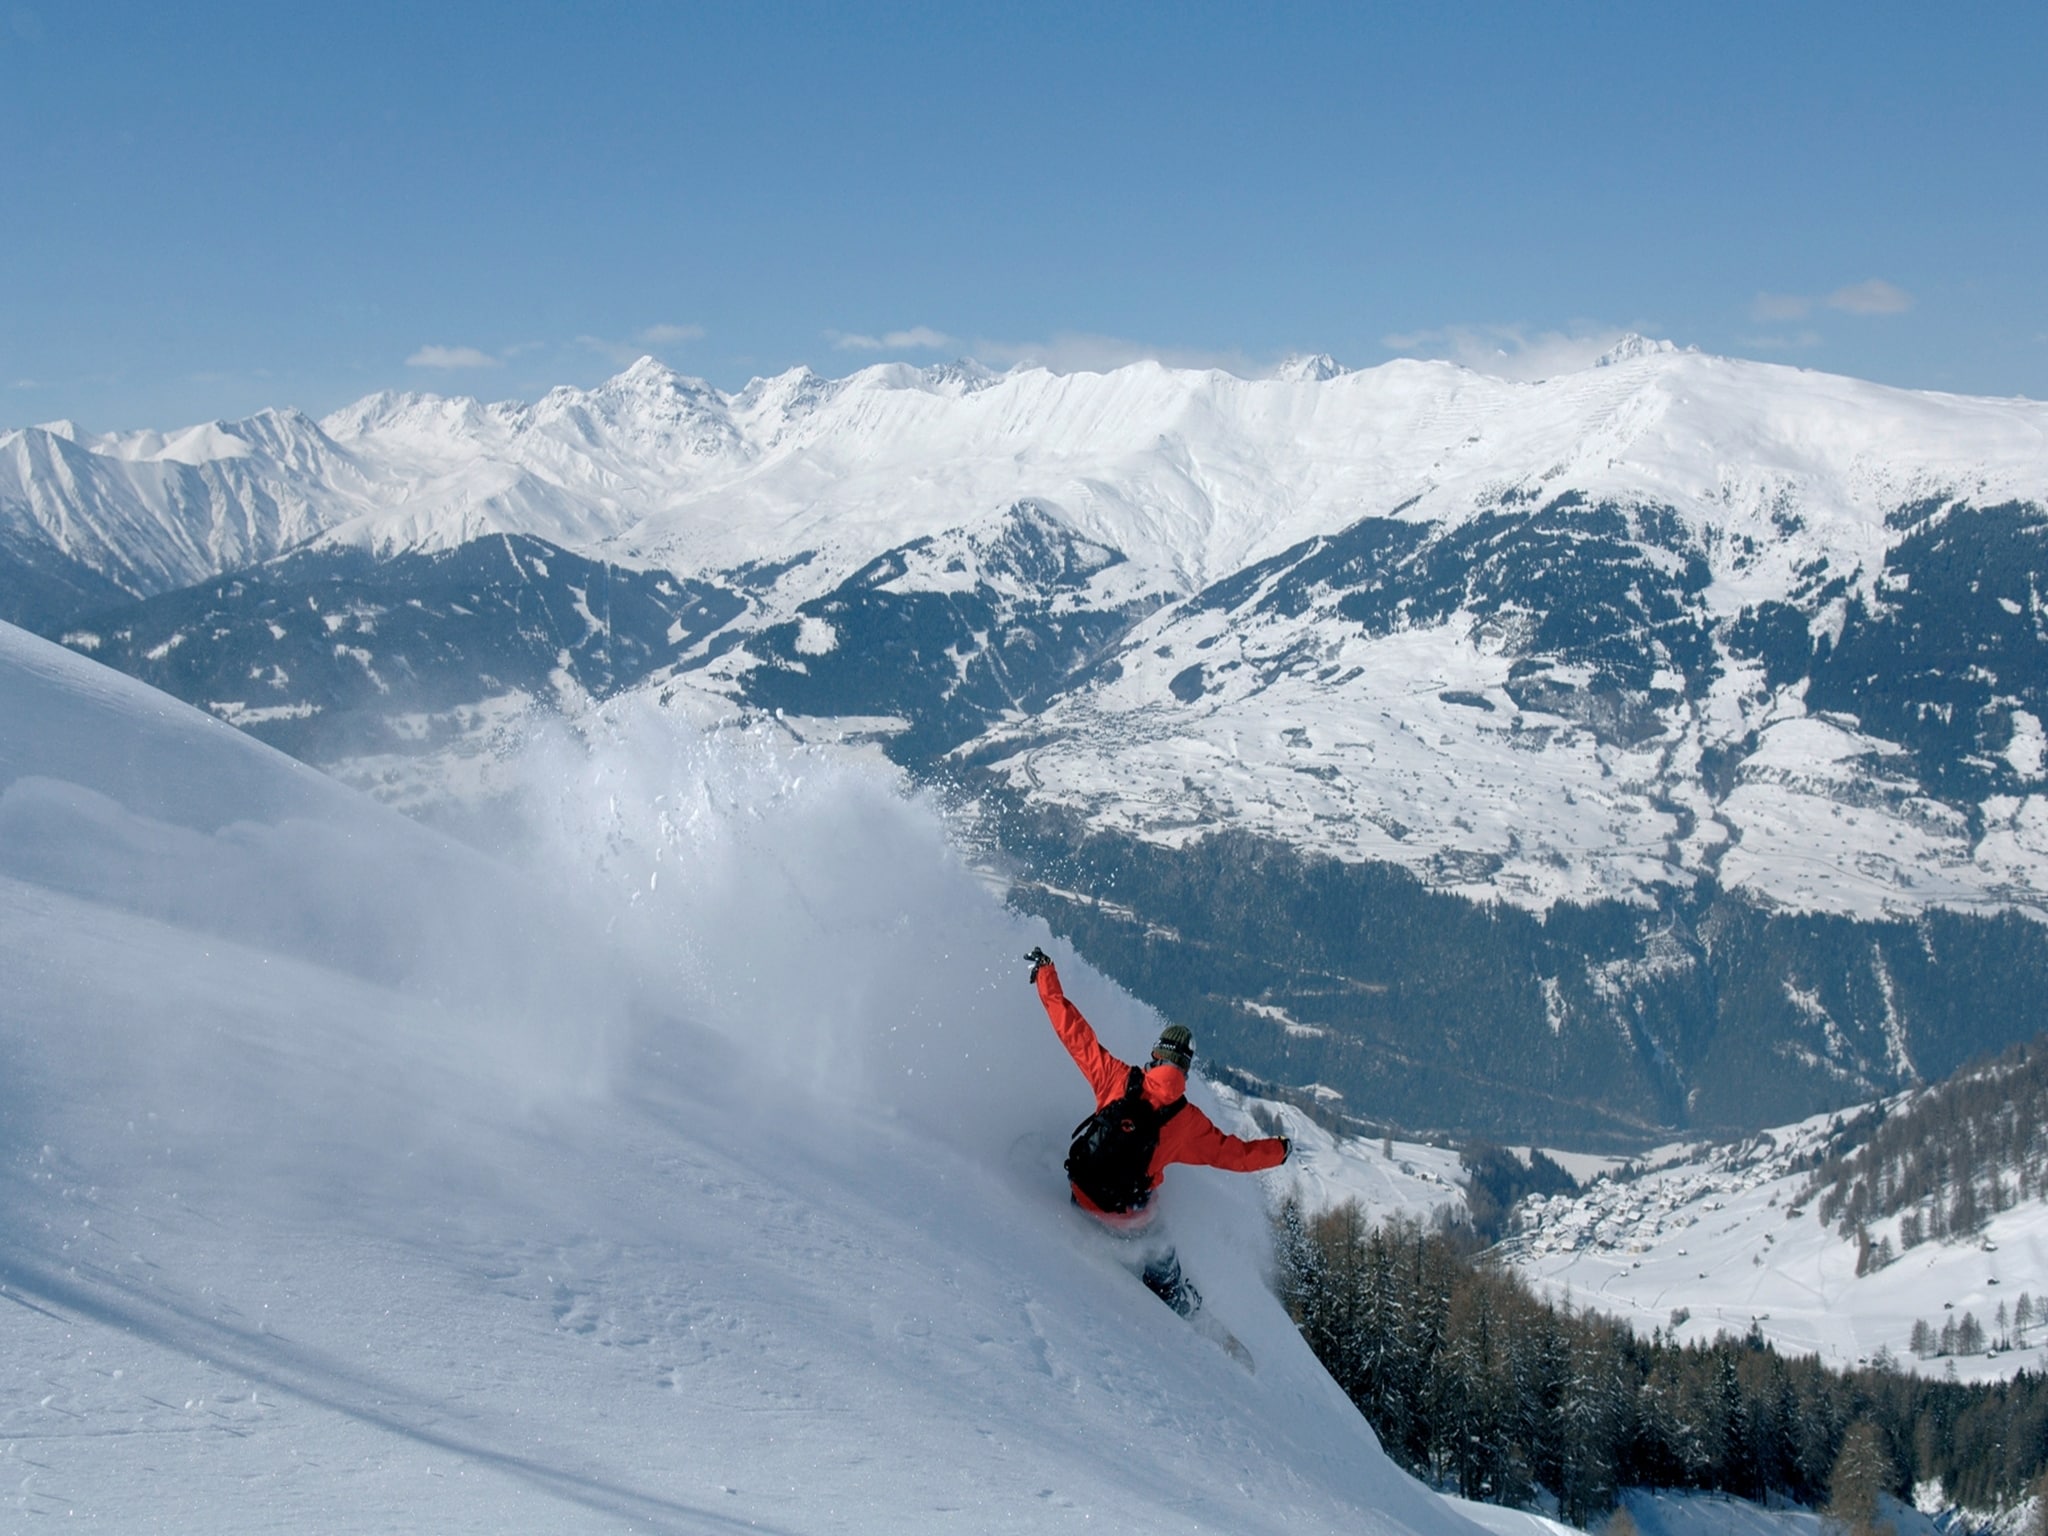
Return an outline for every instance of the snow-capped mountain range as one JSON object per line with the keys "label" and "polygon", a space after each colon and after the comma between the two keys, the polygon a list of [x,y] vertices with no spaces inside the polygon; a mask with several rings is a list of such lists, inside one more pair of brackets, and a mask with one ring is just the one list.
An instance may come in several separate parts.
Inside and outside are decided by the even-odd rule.
{"label": "snow-capped mountain range", "polygon": [[[1060,596],[1063,606],[1126,616],[1157,608],[1090,677],[1059,674],[1055,708],[989,712],[993,746],[1017,742],[1004,772],[1100,821],[1171,839],[1223,821],[1350,857],[1396,861],[1437,883],[1536,905],[1689,878],[1703,869],[1789,905],[1859,912],[2040,899],[2048,820],[2035,796],[2047,746],[2025,675],[1989,678],[1968,751],[1988,765],[1969,805],[1926,789],[1897,736],[1843,708],[1810,709],[1808,667],[1776,677],[1763,640],[1729,641],[1746,614],[1838,644],[1848,623],[1889,614],[1913,579],[1887,562],[1957,503],[1981,509],[2048,497],[2048,406],[1911,392],[1632,342],[1587,371],[1529,386],[1415,361],[1347,373],[1318,358],[1261,381],[1140,363],[1105,375],[880,366],[834,381],[800,369],[727,395],[645,360],[592,390],[557,389],[530,406],[387,392],[316,421],[287,411],[176,432],[89,436],[64,423],[0,436],[0,548],[152,596],[305,547],[436,553],[493,533],[529,535],[595,560],[701,578],[781,566],[741,624],[803,623],[776,661],[802,667],[835,646],[834,592],[880,557],[939,541],[865,584],[897,593],[971,592],[985,578],[971,550],[1028,507],[1052,536],[1098,553]],[[2032,644],[2039,598],[2018,572],[1997,595]],[[745,644],[712,674],[727,679],[764,658]],[[963,678],[973,654],[950,644]]]}
{"label": "snow-capped mountain range", "polygon": [[[1092,952],[1156,1004],[1209,1009],[1242,1065],[1294,1085],[1418,1082],[1417,1022],[1464,1037],[1458,1088],[1351,1106],[1407,1125],[1556,1135],[1575,1114],[1603,1134],[1654,1136],[1693,1117],[1754,1127],[1906,1086],[2040,1025],[2041,928],[1927,929],[1937,913],[2048,913],[2048,405],[1922,393],[1634,340],[1586,370],[1528,385],[1419,361],[1353,372],[1306,358],[1263,380],[1142,363],[1101,375],[884,365],[831,381],[802,369],[727,394],[645,360],[603,384],[519,404],[384,393],[317,421],[286,411],[169,434],[88,435],[64,423],[0,434],[0,611],[351,778],[415,802],[445,788],[465,740],[533,700],[580,703],[643,685],[704,718],[774,715],[805,737],[860,735],[991,809],[1056,924],[1093,923]],[[1473,935],[1499,955],[1431,960],[1434,1003],[1336,931],[1313,963],[1346,981],[1314,990],[1262,972],[1272,936],[1207,932],[1214,913],[1164,909],[1178,875],[1079,882],[1059,874],[1071,856],[1128,871],[1159,853],[1215,862],[1221,832],[1237,867],[1265,870],[1246,912],[1308,887],[1255,849],[1403,875],[1359,910],[1447,895],[1535,917]],[[1635,933],[1567,939],[1552,914],[1619,902],[1644,915]],[[1742,940],[1770,957],[1758,979],[1728,937],[1761,912],[1877,926],[1778,928]],[[1166,941],[1197,969],[1240,948],[1178,998],[1145,947]],[[1432,907],[1400,925],[1397,950],[1463,921]]]}
{"label": "snow-capped mountain range", "polygon": [[[1885,513],[1936,497],[1991,503],[2037,496],[2048,479],[2048,409],[2034,403],[1912,393],[1799,370],[1708,357],[1633,338],[1589,370],[1532,385],[1509,383],[1448,364],[1401,361],[1356,373],[1313,358],[1261,380],[1139,363],[1106,374],[992,373],[969,362],[926,370],[883,364],[834,381],[800,368],[728,395],[646,359],[589,391],[560,387],[530,405],[386,391],[316,421],[289,409],[177,431],[89,435],[64,422],[6,432],[0,496],[12,538],[37,536],[141,595],[203,580],[315,537],[387,551],[451,548],[486,533],[529,533],[564,546],[695,574],[810,553],[833,575],[917,538],[975,525],[1024,500],[1052,506],[1075,533],[1111,547],[1181,596],[1360,517],[1397,515],[1413,524],[1462,522],[1478,508],[1551,500],[1556,494],[1680,508],[1707,542],[1735,545],[1715,577],[1719,612],[1783,596],[1815,555],[1861,566],[1867,591],[1882,567]],[[1788,512],[1806,524],[1806,538],[1786,537]]]}

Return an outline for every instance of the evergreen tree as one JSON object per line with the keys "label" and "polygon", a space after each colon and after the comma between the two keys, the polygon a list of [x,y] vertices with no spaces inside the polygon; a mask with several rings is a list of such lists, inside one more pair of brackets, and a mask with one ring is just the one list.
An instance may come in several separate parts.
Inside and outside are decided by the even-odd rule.
{"label": "evergreen tree", "polygon": [[1956,1329],[1956,1353],[1964,1355],[1974,1355],[1984,1352],[1985,1338],[1982,1326],[1975,1318],[1973,1313],[1965,1312]]}
{"label": "evergreen tree", "polygon": [[1358,1389],[1353,1395],[1397,1455],[1410,1438],[1412,1382],[1404,1349],[1406,1305],[1399,1285],[1395,1233],[1384,1227],[1372,1233],[1365,1246],[1360,1270],[1361,1294],[1354,1332],[1353,1354]]}
{"label": "evergreen tree", "polygon": [[1733,1349],[1717,1348],[1711,1411],[1719,1427],[1720,1452],[1711,1485],[1746,1498],[1758,1496],[1763,1490],[1758,1482],[1758,1460],[1752,1434],[1752,1421],[1739,1378]]}
{"label": "evergreen tree", "polygon": [[1586,1338],[1573,1349],[1571,1374],[1562,1414],[1564,1441],[1560,1484],[1558,1491],[1560,1519],[1582,1528],[1590,1526],[1593,1517],[1611,1508],[1616,1490],[1614,1456],[1619,1414],[1612,1390],[1615,1377],[1598,1338]]}
{"label": "evergreen tree", "polygon": [[1848,1536],[1873,1536],[1879,1529],[1880,1506],[1878,1497],[1889,1490],[1895,1475],[1878,1426],[1868,1418],[1859,1419],[1848,1428],[1830,1477],[1828,1516]]}

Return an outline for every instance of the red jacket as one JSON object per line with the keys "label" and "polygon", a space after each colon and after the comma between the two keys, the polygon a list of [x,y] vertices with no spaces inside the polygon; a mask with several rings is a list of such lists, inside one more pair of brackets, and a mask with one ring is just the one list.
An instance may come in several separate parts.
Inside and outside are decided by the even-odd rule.
{"label": "red jacket", "polygon": [[[1280,1165],[1286,1155],[1286,1143],[1279,1137],[1249,1141],[1221,1132],[1203,1112],[1190,1102],[1165,1124],[1148,1171],[1150,1189],[1158,1189],[1166,1167],[1175,1162],[1211,1166],[1231,1171],[1252,1172]],[[1047,963],[1039,969],[1035,986],[1055,1030],[1091,1085],[1099,1108],[1125,1096],[1130,1068],[1104,1048],[1086,1018],[1065,998],[1054,965]],[[1144,1070],[1145,1098],[1160,1107],[1184,1095],[1187,1077],[1181,1068],[1154,1062]],[[1104,1212],[1076,1188],[1073,1199],[1090,1212],[1115,1222],[1119,1215]]]}

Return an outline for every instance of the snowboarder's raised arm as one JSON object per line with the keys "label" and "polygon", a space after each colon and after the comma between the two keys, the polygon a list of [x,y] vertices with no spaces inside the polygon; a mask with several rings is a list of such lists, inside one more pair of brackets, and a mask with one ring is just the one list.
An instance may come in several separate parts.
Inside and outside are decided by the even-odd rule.
{"label": "snowboarder's raised arm", "polygon": [[1042,950],[1034,949],[1028,958],[1034,963],[1031,978],[1057,1035],[1091,1085],[1099,1105],[1122,1096],[1130,1074],[1128,1066],[1113,1056],[1100,1042],[1088,1021],[1064,996],[1055,966]]}

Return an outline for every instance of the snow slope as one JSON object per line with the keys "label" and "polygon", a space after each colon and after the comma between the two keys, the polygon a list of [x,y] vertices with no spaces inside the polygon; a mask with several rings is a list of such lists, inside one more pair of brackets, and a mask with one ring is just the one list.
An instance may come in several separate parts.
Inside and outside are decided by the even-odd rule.
{"label": "snow slope", "polygon": [[[1825,1536],[1830,1524],[1820,1512],[1795,1505],[1762,1505],[1724,1495],[1635,1489],[1624,1491],[1620,1500],[1641,1536]],[[1456,1506],[1495,1536],[1563,1536],[1574,1529],[1544,1515],[1455,1499]],[[1937,1536],[1943,1525],[1918,1509],[1881,1494],[1882,1528],[1897,1536]]]}
{"label": "snow slope", "polygon": [[[537,739],[522,761],[522,831],[494,858],[443,840],[182,706],[71,654],[0,626],[0,1356],[0,1484],[14,1524],[70,1515],[125,1530],[1238,1531],[1470,1532],[1445,1504],[1393,1470],[1266,1293],[1263,1194],[1255,1181],[1178,1169],[1165,1206],[1189,1270],[1259,1363],[1252,1375],[1154,1301],[1065,1203],[1054,1151],[1082,1093],[1014,962],[1043,932],[1005,913],[952,856],[935,817],[879,774],[748,738],[698,736],[646,702]],[[1158,1022],[1071,960],[1068,986],[1126,1053]]]}
{"label": "snow slope", "polygon": [[[2001,1303],[2009,1313],[2020,1294],[2048,1291],[2048,1202],[2032,1198],[1993,1215],[1971,1239],[1927,1242],[1901,1252],[1895,1263],[1856,1275],[1857,1248],[1798,1201],[1810,1178],[1785,1166],[1824,1132],[1832,1116],[1821,1116],[1736,1147],[1685,1148],[1639,1179],[1591,1185],[1581,1196],[1532,1201],[1519,1213],[1525,1232],[1508,1246],[1518,1268],[1550,1293],[1631,1321],[1641,1333],[1665,1326],[1681,1307],[1690,1315],[1674,1332],[1683,1340],[1708,1340],[1720,1332],[1743,1333],[1753,1324],[1789,1354],[1815,1353],[1836,1367],[1867,1361],[1887,1349],[1903,1368],[1943,1373],[1952,1363],[1960,1380],[1993,1380],[2048,1364],[2048,1329],[2035,1328],[2004,1351],[1917,1360],[1908,1347],[1915,1320],[1936,1330],[1969,1314],[1991,1335]],[[1871,1225],[1871,1236],[1898,1241],[1896,1218]]]}
{"label": "snow slope", "polygon": [[[1822,1141],[1837,1115],[1828,1114],[1731,1144],[1673,1146],[1645,1156],[1640,1177],[1616,1178],[1617,1161],[1557,1154],[1586,1185],[1579,1194],[1528,1198],[1515,1209],[1515,1232],[1496,1251],[1546,1295],[1625,1320],[1644,1336],[1659,1328],[1688,1343],[1756,1328],[1787,1354],[1815,1354],[1839,1369],[1867,1362],[1885,1349],[1905,1368],[1986,1381],[2048,1366],[2048,1327],[2035,1327],[1998,1352],[1917,1359],[1908,1347],[1915,1320],[1936,1331],[1969,1313],[1992,1336],[2001,1302],[2009,1314],[2021,1293],[2048,1293],[2048,1201],[2028,1199],[1990,1217],[1981,1232],[1965,1240],[1924,1242],[1864,1276],[1856,1275],[1857,1248],[1800,1201],[1812,1177],[1790,1166]],[[1457,1154],[1398,1142],[1390,1160],[1375,1140],[1334,1137],[1289,1106],[1267,1105],[1301,1141],[1302,1157],[1279,1175],[1311,1211],[1356,1200],[1373,1221],[1400,1215],[1429,1220],[1444,1206],[1464,1206]],[[1896,1217],[1869,1228],[1900,1248]]]}

